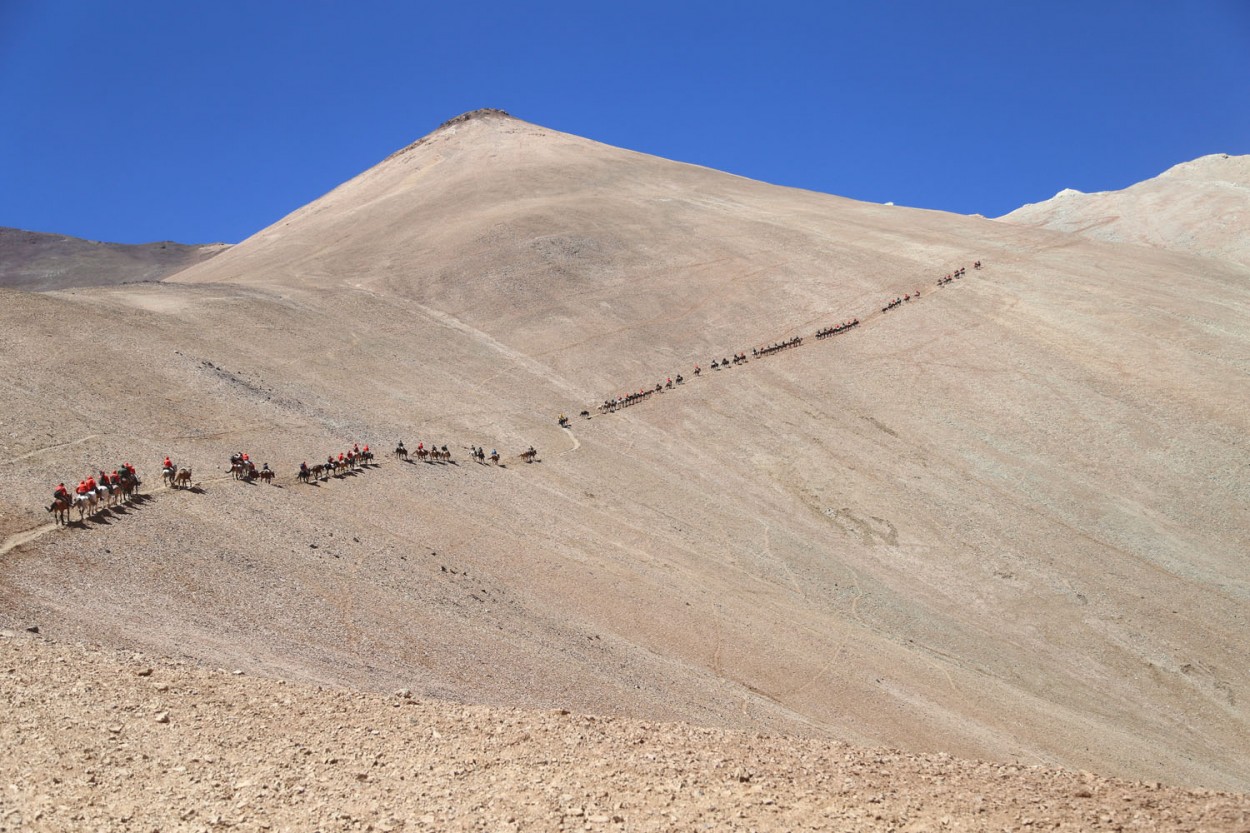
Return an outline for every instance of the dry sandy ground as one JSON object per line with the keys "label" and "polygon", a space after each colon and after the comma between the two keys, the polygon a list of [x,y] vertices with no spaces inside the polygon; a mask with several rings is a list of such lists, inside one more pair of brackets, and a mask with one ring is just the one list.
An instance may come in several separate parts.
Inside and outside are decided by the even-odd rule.
{"label": "dry sandy ground", "polygon": [[[505,708],[547,709],[787,735],[797,745],[841,741],[1215,789],[1250,790],[1246,599],[1250,598],[1250,433],[1250,276],[1236,261],[784,189],[607,147],[498,115],[456,121],[252,238],[167,282],[33,294],[0,290],[0,450],[9,462],[0,489],[0,625],[243,670],[251,675]],[[43,511],[52,483],[133,460],[151,483],[146,500],[62,530]],[[293,467],[360,442],[386,453],[398,439],[449,444],[455,464],[381,464],[316,486],[295,483]],[[688,383],[619,414],[580,419],[579,410],[683,372]],[[800,333],[803,347],[693,379],[692,365]],[[277,486],[248,486],[225,477],[225,457],[238,449],[278,468]],[[198,489],[173,493],[156,484],[155,465],[166,452],[194,468]],[[468,444],[499,448],[507,467],[478,466],[464,459]],[[810,333],[856,315],[860,329],[820,343]],[[986,267],[938,290],[933,279],[979,258]],[[921,288],[922,298],[882,315],[883,301]],[[541,461],[527,466],[515,456],[532,442]]]}
{"label": "dry sandy ground", "polygon": [[529,830],[654,831],[681,830],[977,831],[1036,830],[1244,831],[1250,823],[1250,796],[1126,782],[1074,771],[852,747],[838,742],[553,712],[501,710],[424,700],[402,691],[389,695],[310,687],[136,655],[0,632],[0,744],[0,831]]}
{"label": "dry sandy ground", "polygon": [[0,227],[0,287],[36,291],[137,282],[156,281],[217,254],[227,248],[227,244],[190,245],[167,242],[131,245],[91,241],[67,236]]}

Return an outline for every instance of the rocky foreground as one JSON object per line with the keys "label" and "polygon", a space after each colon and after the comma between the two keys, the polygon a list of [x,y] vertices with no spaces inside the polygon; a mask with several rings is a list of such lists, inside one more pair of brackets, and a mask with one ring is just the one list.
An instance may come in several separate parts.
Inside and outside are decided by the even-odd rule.
{"label": "rocky foreground", "polygon": [[0,653],[0,831],[150,830],[853,830],[908,831],[1080,830],[1244,831],[1250,828],[1250,796],[1109,779],[1086,773],[858,748],[837,742],[549,712],[492,709],[417,699],[402,691],[390,696],[309,687],[189,664],[1,631]]}

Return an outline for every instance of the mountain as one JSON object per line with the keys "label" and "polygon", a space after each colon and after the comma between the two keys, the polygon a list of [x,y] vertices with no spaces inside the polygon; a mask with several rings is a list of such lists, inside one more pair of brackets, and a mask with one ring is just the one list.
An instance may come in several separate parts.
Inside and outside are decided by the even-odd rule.
{"label": "mountain", "polygon": [[[0,479],[0,618],[62,640],[85,640],[310,684],[391,691],[496,707],[541,708],[822,738],[979,759],[1052,765],[1177,784],[1244,790],[1250,741],[1246,697],[1248,501],[1246,377],[1250,370],[1249,289],[1239,262],[977,218],[866,203],[775,186],[622,150],[486,111],[462,116],[251,238],[162,282],[33,294],[0,290],[0,363],[8,476]],[[134,460],[153,493],[137,506],[58,531],[45,511],[52,484]],[[292,469],[357,443],[386,452],[379,466],[316,484],[297,483]],[[224,472],[236,450],[277,468],[276,485],[244,485]],[[166,490],[152,471],[165,453],[193,467],[197,490]],[[403,463],[388,455],[398,441],[449,446],[452,463]],[[600,402],[683,375],[684,383],[617,413],[599,414]],[[503,468],[469,462],[468,445],[499,448]],[[812,334],[855,316],[861,326],[828,340]],[[803,345],[755,358],[750,352],[801,334]],[[713,371],[709,365],[738,351],[750,360]],[[886,301],[920,295],[882,313]]]}
{"label": "mountain", "polygon": [[97,242],[67,236],[0,227],[0,287],[36,291],[107,285],[129,282],[157,281],[215,255],[228,248],[227,244],[192,245],[164,242],[135,245]]}
{"label": "mountain", "polygon": [[1086,194],[1066,188],[1047,201],[1026,205],[998,219],[1005,222],[1072,233],[1093,239],[1141,244],[1250,266],[1250,185],[1250,157],[1213,154],[1175,166],[1156,177],[1122,190]]}

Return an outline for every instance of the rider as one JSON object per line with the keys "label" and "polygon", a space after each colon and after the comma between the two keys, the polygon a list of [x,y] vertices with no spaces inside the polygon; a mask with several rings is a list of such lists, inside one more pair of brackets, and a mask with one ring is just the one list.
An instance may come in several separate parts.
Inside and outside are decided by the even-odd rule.
{"label": "rider", "polygon": [[97,490],[97,483],[93,475],[89,475],[85,482],[86,487],[88,492]]}
{"label": "rider", "polygon": [[360,449],[358,443],[354,443],[353,446],[353,453],[358,454],[360,453]]}
{"label": "rider", "polygon": [[54,500],[62,500],[69,501],[69,493],[64,483],[59,483],[53,494]]}
{"label": "rider", "polygon": [[363,454],[368,454],[369,452],[369,448],[368,444],[366,444],[363,449]]}
{"label": "rider", "polygon": [[163,462],[163,468],[168,469],[172,469],[173,467],[170,456],[166,455]]}
{"label": "rider", "polygon": [[115,486],[119,486],[121,482],[120,476],[117,470],[114,470],[109,479],[110,485]]}
{"label": "rider", "polygon": [[87,484],[85,480],[81,480],[75,490],[76,494],[81,496],[85,496],[89,490]]}
{"label": "rider", "polygon": [[267,462],[264,462],[262,466],[262,470],[267,471],[269,470],[269,466]]}

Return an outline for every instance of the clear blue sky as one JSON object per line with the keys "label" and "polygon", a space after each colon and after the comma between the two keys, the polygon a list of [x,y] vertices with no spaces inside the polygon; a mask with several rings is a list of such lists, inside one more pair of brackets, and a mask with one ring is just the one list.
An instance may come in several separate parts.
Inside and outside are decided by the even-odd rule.
{"label": "clear blue sky", "polygon": [[772,182],[863,199],[995,216],[1068,187],[1086,190],[1118,189],[1207,152],[1250,153],[1250,0],[1108,0],[864,2],[679,2],[437,2],[166,0],[0,0],[0,225],[114,241],[236,242],[320,195],[463,111],[492,105],[526,120],[604,142]]}

